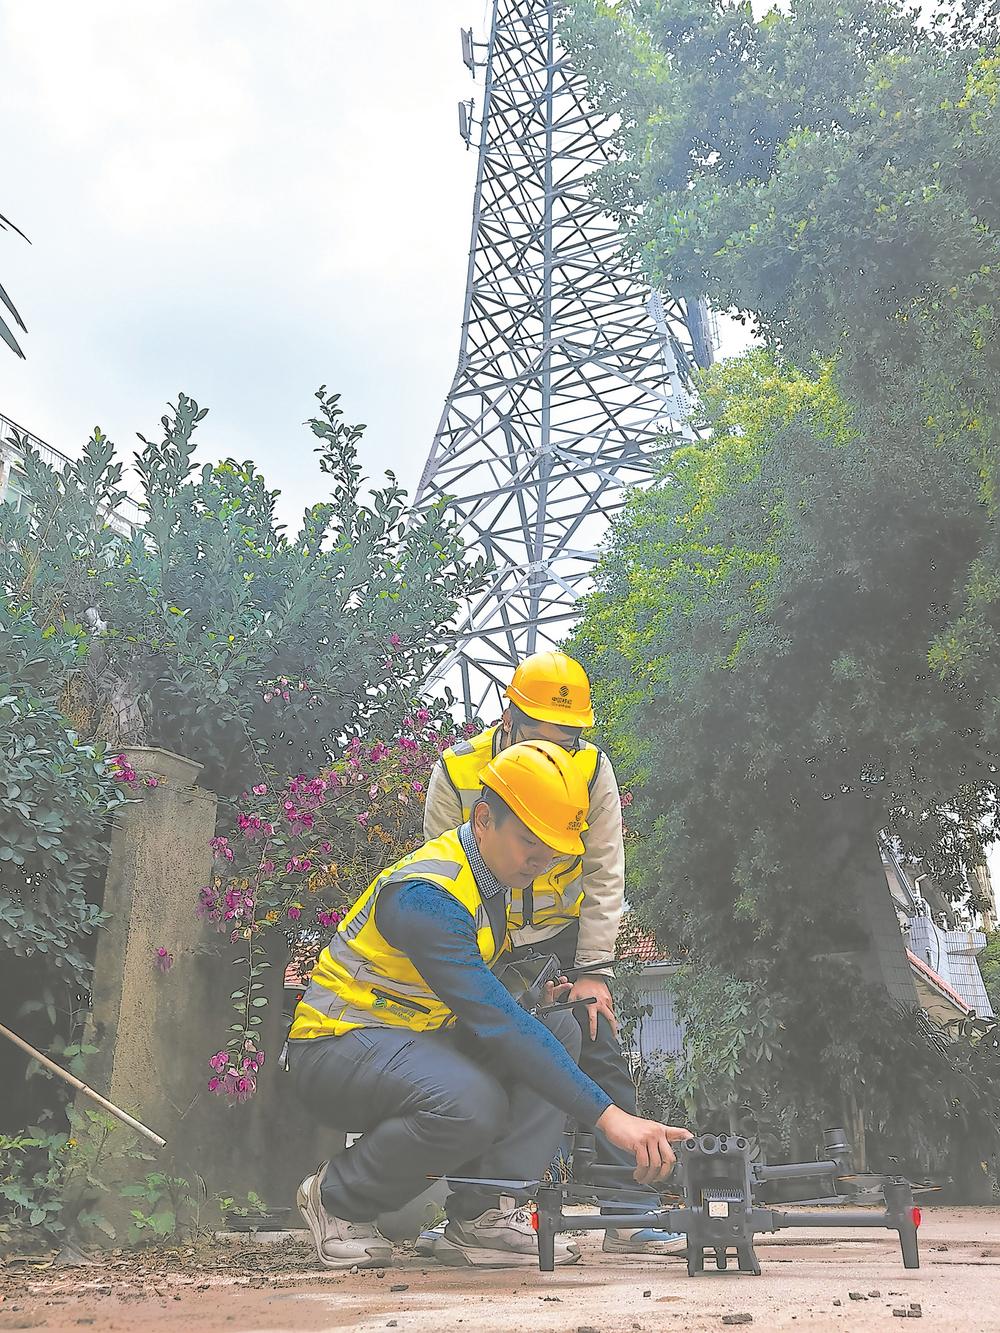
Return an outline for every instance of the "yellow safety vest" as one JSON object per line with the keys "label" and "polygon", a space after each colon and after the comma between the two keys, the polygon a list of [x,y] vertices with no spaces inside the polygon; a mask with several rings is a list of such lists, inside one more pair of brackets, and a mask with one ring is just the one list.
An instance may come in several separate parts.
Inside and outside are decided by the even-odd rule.
{"label": "yellow safety vest", "polygon": [[289,1036],[292,1040],[339,1035],[359,1027],[400,1027],[419,1032],[441,1028],[453,1018],[452,1011],[435,995],[404,953],[391,946],[377,929],[375,908],[380,891],[387,885],[409,880],[429,881],[446,890],[470,911],[475,921],[478,947],[486,965],[492,965],[507,946],[507,938],[495,940],[484,903],[456,829],[427,843],[381,872],[344,918],[330,944],[322,950],[304,996],[297,1006]]}
{"label": "yellow safety vest", "polygon": [[[584,895],[580,884],[581,858],[568,858],[535,880],[531,886],[527,915],[525,911],[525,900],[529,895],[518,889],[513,890],[508,919],[509,930],[514,931],[526,923],[535,926],[564,927],[579,917]],[[467,820],[482,791],[480,776],[483,768],[499,751],[502,734],[499,725],[447,750],[441,755],[444,769],[461,803],[463,820]],[[571,757],[582,769],[589,791],[594,787],[602,751],[589,743],[581,741],[581,748]]]}

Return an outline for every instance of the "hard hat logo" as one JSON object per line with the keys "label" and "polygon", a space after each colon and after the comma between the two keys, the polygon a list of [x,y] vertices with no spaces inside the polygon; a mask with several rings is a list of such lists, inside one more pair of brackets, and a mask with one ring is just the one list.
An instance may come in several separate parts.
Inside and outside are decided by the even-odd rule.
{"label": "hard hat logo", "polygon": [[578,831],[583,827],[585,811],[578,809],[575,819],[568,824],[568,828],[571,830]]}
{"label": "hard hat logo", "polygon": [[527,715],[537,720],[565,726],[584,728],[592,726],[594,721],[590,695],[590,683],[583,667],[564,653],[552,651],[533,654],[518,666],[505,696]]}

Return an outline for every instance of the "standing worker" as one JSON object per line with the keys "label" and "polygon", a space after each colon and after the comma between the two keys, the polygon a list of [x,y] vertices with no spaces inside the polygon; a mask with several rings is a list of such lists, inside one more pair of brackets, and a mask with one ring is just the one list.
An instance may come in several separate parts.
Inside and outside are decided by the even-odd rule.
{"label": "standing worker", "polygon": [[[289,1033],[289,1063],[297,1092],[309,1109],[328,1124],[360,1132],[362,1137],[300,1184],[297,1203],[326,1267],[381,1266],[391,1261],[391,1246],[374,1225],[379,1214],[396,1211],[425,1190],[429,1176],[540,1179],[559,1145],[568,1116],[600,1130],[619,1148],[640,1183],[662,1179],[674,1163],[670,1143],[690,1136],[688,1131],[641,1119],[617,1106],[576,1064],[582,1037],[571,1010],[556,1010],[543,1021],[520,1007],[490,969],[508,949],[509,886],[525,889],[558,860],[582,854],[588,804],[587,785],[566,752],[551,743],[528,742],[510,746],[484,767],[469,821],[442,834],[382,872],[357,900],[320,956]],[[448,1221],[434,1248],[434,1257],[447,1264],[499,1267],[537,1263],[536,1238],[528,1213],[487,1188],[455,1184],[446,1202]],[[566,1265],[580,1258],[575,1243],[559,1238],[555,1262]]]}
{"label": "standing worker", "polygon": [[[619,924],[624,907],[625,863],[620,793],[611,762],[603,752],[580,735],[594,724],[590,683],[584,667],[563,652],[549,651],[528,656],[517,668],[504,697],[509,701],[500,724],[445,751],[429,778],[423,830],[429,840],[462,823],[480,796],[484,769],[509,747],[524,741],[548,741],[562,748],[589,791],[588,825],[580,855],[564,858],[547,868],[523,891],[514,890],[510,919],[514,958],[535,951],[556,954],[573,983],[567,998],[596,1000],[577,1012],[584,1029],[580,1066],[618,1106],[636,1112],[636,1091],[620,1044],[611,989]],[[686,1237],[648,1229],[606,1232],[603,1250],[618,1253],[686,1255]],[[618,1167],[630,1165],[627,1156],[600,1133],[597,1137],[597,1162]]]}

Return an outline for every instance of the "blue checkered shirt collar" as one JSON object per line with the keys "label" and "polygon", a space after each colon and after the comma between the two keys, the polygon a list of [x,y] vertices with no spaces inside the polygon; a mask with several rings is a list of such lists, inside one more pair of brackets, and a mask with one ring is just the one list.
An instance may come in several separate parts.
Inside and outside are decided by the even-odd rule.
{"label": "blue checkered shirt collar", "polygon": [[471,826],[471,822],[467,821],[458,830],[461,845],[467,857],[478,888],[485,899],[499,894],[505,894],[509,891],[496,877],[483,860]]}

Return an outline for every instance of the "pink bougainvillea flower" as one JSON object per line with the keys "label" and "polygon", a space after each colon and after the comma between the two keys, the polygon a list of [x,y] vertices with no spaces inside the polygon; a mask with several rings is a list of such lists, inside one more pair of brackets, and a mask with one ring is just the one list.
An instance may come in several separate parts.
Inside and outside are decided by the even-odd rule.
{"label": "pink bougainvillea flower", "polygon": [[166,973],[173,965],[174,960],[172,954],[164,947],[159,947],[155,952],[154,958],[157,967],[161,972]]}
{"label": "pink bougainvillea flower", "polygon": [[427,709],[421,708],[415,714],[417,721],[421,724],[425,724],[430,721],[431,715]]}
{"label": "pink bougainvillea flower", "polygon": [[369,815],[364,812],[357,814],[357,823],[363,827],[367,826],[369,819]]}
{"label": "pink bougainvillea flower", "polygon": [[145,785],[149,788],[157,788],[160,784],[159,779],[152,776],[145,779]]}
{"label": "pink bougainvillea flower", "polygon": [[329,927],[337,925],[342,918],[340,913],[336,911],[330,911],[319,909],[317,911],[317,920],[318,924],[325,927]]}
{"label": "pink bougainvillea flower", "polygon": [[266,784],[261,784],[252,787],[253,794],[260,796],[266,796],[268,789]]}
{"label": "pink bougainvillea flower", "polygon": [[302,910],[301,906],[297,904],[293,904],[287,908],[287,915],[290,920],[298,920],[302,914]]}
{"label": "pink bougainvillea flower", "polygon": [[224,859],[231,862],[234,858],[234,853],[228,844],[228,839],[225,837],[216,837],[210,840],[210,845],[216,859]]}
{"label": "pink bougainvillea flower", "polygon": [[208,1089],[212,1092],[217,1092],[221,1085],[222,1081],[218,1076],[213,1076],[208,1082]]}
{"label": "pink bougainvillea flower", "polygon": [[389,635],[389,642],[392,647],[397,648],[401,646],[402,641],[399,635],[395,632]]}
{"label": "pink bougainvillea flower", "polygon": [[226,1068],[229,1062],[229,1053],[224,1050],[219,1052],[210,1059],[209,1064],[213,1070],[220,1072]]}
{"label": "pink bougainvillea flower", "polygon": [[332,852],[332,844],[327,840],[323,840],[320,845],[322,850],[326,853]]}

